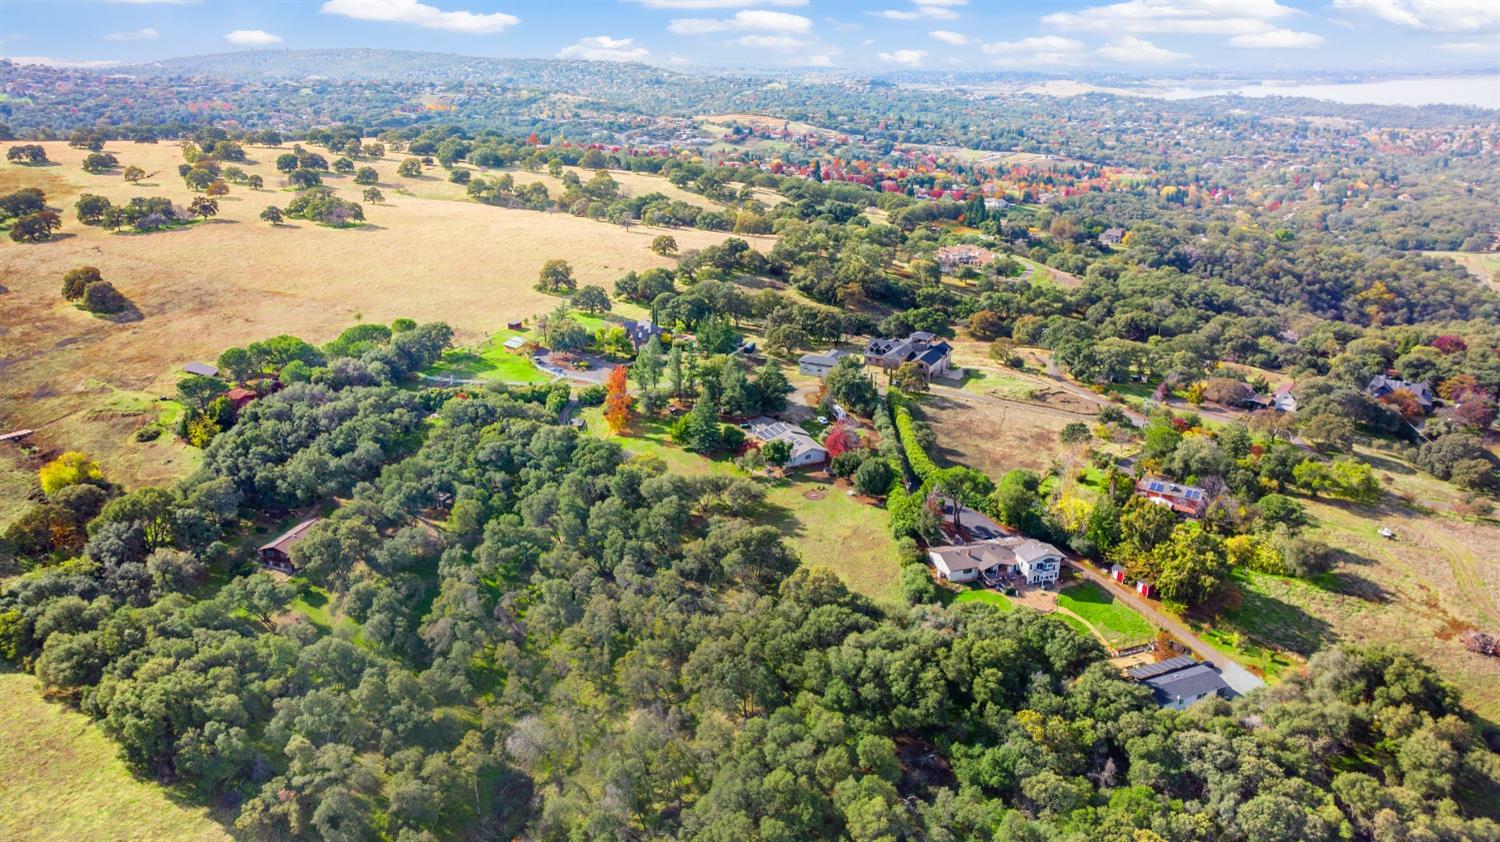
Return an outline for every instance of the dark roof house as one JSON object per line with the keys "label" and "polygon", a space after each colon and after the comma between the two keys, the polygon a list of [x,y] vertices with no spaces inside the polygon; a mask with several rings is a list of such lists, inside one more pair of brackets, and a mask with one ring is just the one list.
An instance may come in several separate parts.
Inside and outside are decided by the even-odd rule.
{"label": "dark roof house", "polygon": [[1191,655],[1184,655],[1157,662],[1133,667],[1126,670],[1129,677],[1150,688],[1155,701],[1159,706],[1182,710],[1210,697],[1229,697],[1232,693],[1216,668],[1212,664],[1196,661]]}
{"label": "dark roof house", "polygon": [[664,331],[650,321],[630,321],[622,324],[633,347],[638,350],[649,342],[653,336],[660,336]]}
{"label": "dark roof house", "polygon": [[876,337],[867,343],[864,354],[866,364],[891,370],[907,362],[912,362],[918,365],[928,379],[947,371],[951,360],[952,348],[948,343],[925,331],[918,331],[905,338]]}
{"label": "dark roof house", "polygon": [[1384,375],[1376,375],[1370,382],[1367,388],[1368,395],[1377,399],[1383,398],[1398,391],[1407,391],[1414,395],[1424,410],[1430,410],[1435,402],[1430,386],[1425,382],[1413,383]]}

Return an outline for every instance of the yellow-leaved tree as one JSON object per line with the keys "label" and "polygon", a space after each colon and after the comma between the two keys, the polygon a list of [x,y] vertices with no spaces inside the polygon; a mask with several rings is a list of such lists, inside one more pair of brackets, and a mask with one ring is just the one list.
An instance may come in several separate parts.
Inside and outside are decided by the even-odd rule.
{"label": "yellow-leaved tree", "polygon": [[99,465],[80,452],[68,451],[44,465],[38,472],[39,481],[43,491],[49,496],[67,486],[85,483],[100,483],[103,478]]}

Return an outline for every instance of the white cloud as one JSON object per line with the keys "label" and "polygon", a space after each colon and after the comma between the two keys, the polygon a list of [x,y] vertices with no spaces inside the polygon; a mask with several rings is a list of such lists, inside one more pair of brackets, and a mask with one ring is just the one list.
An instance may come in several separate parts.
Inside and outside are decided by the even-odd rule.
{"label": "white cloud", "polygon": [[892,52],[883,52],[878,54],[878,58],[883,62],[908,67],[920,67],[929,53],[923,50],[899,49]]}
{"label": "white cloud", "polygon": [[950,44],[960,46],[969,44],[969,39],[966,35],[956,32],[944,30],[935,30],[928,33],[931,38]]}
{"label": "white cloud", "polygon": [[813,23],[809,18],[789,13],[759,10],[744,10],[727,19],[705,18],[685,18],[671,20],[668,31],[679,34],[701,34],[731,31],[775,32],[785,34],[804,34],[810,31]]}
{"label": "white cloud", "polygon": [[1271,28],[1270,22],[1296,14],[1296,10],[1272,0],[1128,0],[1119,3],[1086,8],[1079,11],[1048,14],[1041,19],[1044,25],[1070,30],[1118,34],[1172,33],[1237,35],[1264,31]]}
{"label": "white cloud", "polygon": [[327,0],[320,9],[323,13],[370,21],[406,23],[426,28],[473,34],[496,34],[521,22],[519,18],[502,12],[480,13],[465,11],[444,11],[416,0]]}
{"label": "white cloud", "polygon": [[746,35],[740,37],[737,42],[740,46],[763,49],[780,50],[788,50],[804,48],[811,46],[813,42],[782,35]]}
{"label": "white cloud", "polygon": [[648,48],[636,44],[632,38],[614,38],[602,35],[582,38],[578,41],[561,49],[557,54],[557,58],[599,61],[640,61],[651,55]]}
{"label": "white cloud", "polygon": [[984,44],[981,49],[986,53],[996,56],[994,63],[1003,66],[1063,65],[1079,63],[1086,45],[1076,40],[1059,36],[1033,36],[1016,41],[1003,41]]}
{"label": "white cloud", "polygon": [[1264,32],[1243,34],[1232,37],[1228,42],[1230,46],[1242,48],[1315,48],[1323,44],[1325,40],[1322,36],[1314,33],[1293,31],[1286,29],[1272,29]]}
{"label": "white cloud", "polygon": [[[1321,45],[1325,39],[1315,33],[1294,31],[1276,24],[1303,13],[1276,0],[1125,0],[1117,3],[1090,7],[1073,12],[1061,12],[1044,15],[1041,20],[1044,25],[1073,32],[1095,32],[1113,36],[1149,34],[1216,35],[1230,36],[1229,45],[1242,48],[1309,48]],[[1156,61],[1169,60],[1159,56]]]}
{"label": "white cloud", "polygon": [[243,46],[263,46],[283,42],[281,37],[262,30],[237,30],[227,33],[223,38],[232,44]]}
{"label": "white cloud", "polygon": [[663,9],[716,9],[743,8],[759,6],[798,7],[807,5],[809,0],[635,0],[646,8]]}
{"label": "white cloud", "polygon": [[119,42],[150,40],[158,38],[160,34],[155,28],[146,27],[137,30],[111,33],[103,36],[104,40]]}
{"label": "white cloud", "polygon": [[908,9],[890,9],[871,12],[873,16],[896,20],[915,20],[926,18],[949,20],[955,19],[959,16],[952,8],[968,4],[968,0],[913,0],[913,7]]}
{"label": "white cloud", "polygon": [[806,64],[813,67],[829,67],[833,66],[833,56],[826,54],[814,54],[807,57]]}
{"label": "white cloud", "polygon": [[1391,23],[1411,28],[1437,31],[1468,32],[1500,29],[1500,3],[1495,0],[1334,0],[1333,5],[1336,9],[1369,14]]}
{"label": "white cloud", "polygon": [[1446,42],[1437,44],[1434,48],[1440,51],[1451,53],[1500,56],[1500,40],[1488,43],[1479,41],[1457,42]]}
{"label": "white cloud", "polygon": [[1126,35],[1111,40],[1095,52],[1100,56],[1112,62],[1138,64],[1165,64],[1192,58],[1190,54],[1172,51],[1131,35]]}

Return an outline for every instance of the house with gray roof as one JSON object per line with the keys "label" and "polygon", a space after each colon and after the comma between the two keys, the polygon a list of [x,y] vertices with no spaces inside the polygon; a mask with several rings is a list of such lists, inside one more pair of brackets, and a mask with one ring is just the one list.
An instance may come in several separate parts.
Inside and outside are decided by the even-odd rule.
{"label": "house with gray roof", "polygon": [[1126,670],[1128,676],[1151,689],[1154,699],[1159,706],[1181,711],[1210,697],[1230,698],[1234,694],[1212,664],[1198,661],[1189,654],[1154,663],[1140,665]]}
{"label": "house with gray roof", "polygon": [[842,357],[850,356],[849,352],[838,349],[831,349],[822,353],[808,353],[799,358],[799,372],[805,375],[820,377],[826,376]]}
{"label": "house with gray roof", "polygon": [[1382,399],[1398,391],[1406,391],[1411,393],[1417,400],[1424,411],[1430,411],[1434,404],[1435,400],[1429,384],[1425,382],[1414,383],[1383,375],[1377,375],[1368,384],[1367,391],[1370,396],[1377,399]]}
{"label": "house with gray roof", "polygon": [[749,421],[749,434],[763,443],[775,440],[787,441],[792,447],[791,455],[786,463],[786,467],[804,467],[823,463],[829,459],[829,453],[801,427],[766,416],[761,416]]}
{"label": "house with gray roof", "polygon": [[866,346],[864,356],[866,364],[890,370],[909,362],[915,363],[928,379],[942,375],[950,369],[952,348],[946,341],[938,338],[930,332],[918,331],[903,339],[883,337],[872,339]]}
{"label": "house with gray roof", "polygon": [[929,558],[940,576],[948,581],[966,582],[981,578],[991,582],[1007,578],[1019,578],[1028,584],[1039,585],[1055,582],[1060,575],[1063,554],[1050,544],[1021,536],[1007,536],[968,544],[931,547],[928,551]]}

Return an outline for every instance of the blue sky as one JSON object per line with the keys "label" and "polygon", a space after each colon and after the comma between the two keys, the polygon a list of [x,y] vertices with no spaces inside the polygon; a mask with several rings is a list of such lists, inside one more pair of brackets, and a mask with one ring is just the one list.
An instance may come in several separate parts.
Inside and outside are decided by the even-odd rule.
{"label": "blue sky", "polygon": [[0,0],[0,56],[74,62],[136,61],[244,49],[361,47],[413,49],[497,57],[552,57],[642,61],[669,66],[835,67],[869,71],[888,69],[1031,70],[1063,74],[1118,70],[1153,75],[1211,70],[1270,71],[1287,69],[1414,70],[1500,66],[1500,0],[1126,0],[1122,2],[1057,2],[956,0],[338,0]]}

